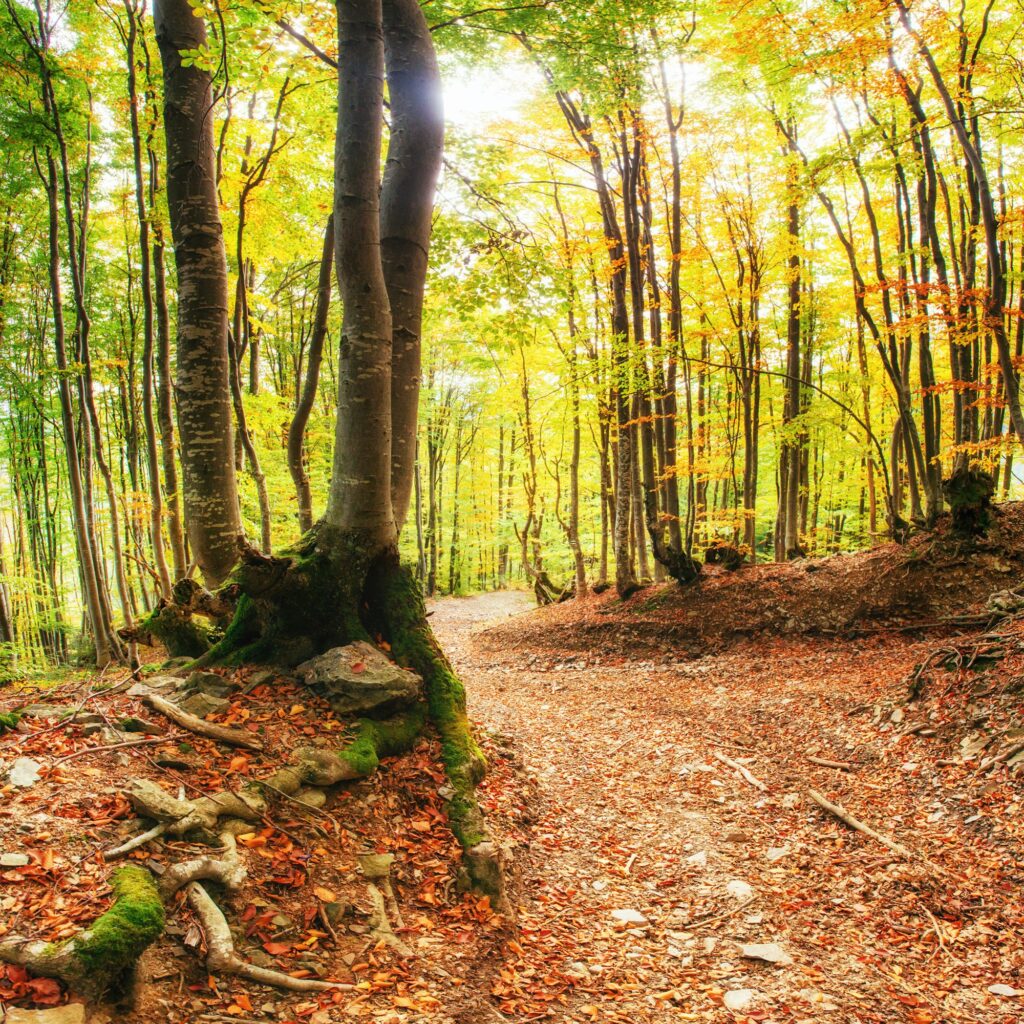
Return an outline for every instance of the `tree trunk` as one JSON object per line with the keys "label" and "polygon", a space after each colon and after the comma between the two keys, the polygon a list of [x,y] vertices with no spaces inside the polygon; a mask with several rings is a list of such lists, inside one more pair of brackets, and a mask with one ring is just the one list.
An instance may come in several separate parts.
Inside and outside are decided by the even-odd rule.
{"label": "tree trunk", "polygon": [[287,446],[288,465],[296,491],[298,516],[300,531],[304,533],[313,527],[312,497],[305,462],[304,444],[306,427],[316,399],[324,343],[327,333],[331,294],[331,280],[333,272],[334,236],[334,217],[333,212],[328,219],[325,232],[318,279],[316,303],[307,359],[306,372],[297,406],[289,427]]}
{"label": "tree trunk", "polygon": [[167,150],[167,198],[175,247],[178,283],[177,395],[186,524],[194,557],[208,584],[220,584],[234,565],[241,528],[234,468],[234,435],[228,361],[227,268],[216,186],[211,109],[213,105],[210,74],[197,65],[185,65],[181,52],[206,48],[206,25],[187,0],[155,0],[154,19],[164,75],[164,115]]}

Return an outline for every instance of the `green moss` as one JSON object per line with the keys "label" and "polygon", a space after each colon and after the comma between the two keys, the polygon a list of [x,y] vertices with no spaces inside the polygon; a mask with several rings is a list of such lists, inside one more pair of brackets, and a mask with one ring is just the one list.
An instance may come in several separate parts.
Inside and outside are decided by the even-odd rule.
{"label": "green moss", "polygon": [[394,756],[410,749],[425,724],[426,709],[420,705],[408,712],[385,721],[377,721],[364,718],[358,721],[356,735],[350,744],[340,751],[339,755],[361,776],[367,776],[377,769],[381,757]]}
{"label": "green moss", "polygon": [[160,605],[141,621],[136,631],[141,634],[149,633],[159,639],[165,646],[171,657],[199,657],[209,650],[214,640],[215,631],[176,605],[167,603]]}
{"label": "green moss", "polygon": [[71,940],[73,951],[83,970],[83,990],[89,994],[98,995],[115,985],[126,972],[133,968],[142,952],[163,933],[165,919],[164,908],[154,879],[146,869],[138,866],[125,866],[115,872],[112,879],[115,899],[110,909],[98,918],[84,934]]}
{"label": "green moss", "polygon": [[21,713],[16,711],[7,713],[0,713],[0,735],[16,728],[21,717]]}
{"label": "green moss", "polygon": [[363,581],[369,563],[356,539],[330,533],[321,523],[297,542],[267,561],[240,561],[219,593],[238,595],[235,615],[220,642],[199,660],[201,665],[236,665],[257,662],[291,667],[324,650],[358,640],[371,640],[361,618]]}
{"label": "green moss", "polygon": [[466,712],[465,689],[430,629],[420,588],[409,571],[399,565],[393,556],[382,561],[371,578],[371,603],[381,614],[392,653],[398,663],[415,671],[424,679],[430,718],[439,733],[446,774],[455,793],[447,807],[450,827],[465,849],[489,839],[483,816],[475,796],[475,787],[482,779],[486,769],[486,760],[474,738]]}

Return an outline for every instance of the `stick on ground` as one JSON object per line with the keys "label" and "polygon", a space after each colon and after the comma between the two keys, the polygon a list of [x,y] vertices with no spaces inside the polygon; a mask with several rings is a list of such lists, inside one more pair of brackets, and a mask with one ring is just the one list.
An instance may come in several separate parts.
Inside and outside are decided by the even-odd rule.
{"label": "stick on ground", "polygon": [[717,751],[713,751],[713,756],[720,761],[736,771],[752,786],[764,792],[768,792],[768,786],[754,776],[742,765]]}

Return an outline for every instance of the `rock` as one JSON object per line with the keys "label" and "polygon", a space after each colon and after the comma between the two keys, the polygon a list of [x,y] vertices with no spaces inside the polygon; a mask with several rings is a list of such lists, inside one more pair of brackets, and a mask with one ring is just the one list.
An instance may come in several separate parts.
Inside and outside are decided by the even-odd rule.
{"label": "rock", "polygon": [[295,793],[293,797],[294,800],[306,807],[317,809],[321,808],[326,804],[327,800],[326,794],[322,789],[312,788],[304,788]]}
{"label": "rock", "polygon": [[167,675],[154,675],[132,685],[126,692],[128,696],[143,697],[154,695],[165,695],[173,693],[181,687],[183,681],[178,677]]}
{"label": "rock", "polygon": [[195,692],[177,703],[184,710],[200,718],[205,718],[226,708],[229,702],[225,699],[200,692]]}
{"label": "rock", "polygon": [[723,836],[725,842],[740,844],[747,843],[749,838],[747,834],[740,830],[731,830]]}
{"label": "rock", "polygon": [[1024,990],[1017,989],[1005,984],[998,983],[988,986],[987,992],[999,996],[1009,998],[1013,998],[1024,995]]}
{"label": "rock", "polygon": [[770,863],[774,863],[782,859],[788,855],[790,851],[788,847],[771,847],[766,852],[766,858]]}
{"label": "rock", "polygon": [[802,803],[802,796],[798,793],[789,793],[784,795],[781,803],[784,808],[789,809],[796,809],[800,807]]}
{"label": "rock", "polygon": [[184,689],[194,692],[199,692],[215,698],[225,698],[236,688],[235,684],[216,672],[199,670],[191,673],[185,680]]}
{"label": "rock", "polygon": [[747,882],[739,879],[732,879],[727,883],[726,888],[727,892],[734,898],[738,900],[743,900],[748,899],[753,896],[754,890]]}
{"label": "rock", "polygon": [[361,872],[369,879],[384,879],[389,877],[394,858],[393,854],[360,854],[357,858]]}
{"label": "rock", "polygon": [[645,927],[649,923],[646,917],[638,911],[630,909],[617,909],[612,911],[611,916],[618,922],[627,925]]}
{"label": "rock", "polygon": [[751,943],[740,945],[741,955],[749,959],[755,959],[774,964],[783,965],[792,963],[792,959],[778,943]]}
{"label": "rock", "polygon": [[247,689],[253,689],[258,686],[268,684],[274,682],[278,677],[279,673],[274,668],[257,669],[250,674],[246,683]]}
{"label": "rock", "polygon": [[328,902],[323,905],[323,911],[332,926],[336,926],[340,921],[349,911],[350,905],[344,902]]}
{"label": "rock", "polygon": [[151,735],[162,735],[165,731],[155,724],[136,717],[128,717],[123,719],[119,722],[119,726],[123,731],[133,733]]}
{"label": "rock", "polygon": [[34,703],[22,709],[21,714],[25,716],[41,719],[56,719],[61,717],[70,713],[68,708],[59,706],[42,703]]}
{"label": "rock", "polygon": [[28,757],[19,757],[12,763],[7,776],[9,783],[15,787],[26,788],[35,784],[39,778],[40,763]]}
{"label": "rock", "polygon": [[903,722],[905,717],[905,713],[903,709],[899,708],[895,708],[890,715],[890,721],[894,724],[899,724]]}
{"label": "rock", "polygon": [[706,867],[708,859],[708,855],[706,851],[699,851],[686,858],[687,863],[702,868]]}
{"label": "rock", "polygon": [[416,702],[421,696],[421,679],[416,674],[403,670],[369,643],[361,641],[342,647],[334,648],[300,665],[295,672],[305,684],[322,691],[337,714],[372,714],[382,717],[392,714]]}
{"label": "rock", "polygon": [[6,1012],[5,1024],[85,1024],[86,1020],[85,1006],[80,1003],[70,1003],[64,1006],[35,1010],[15,1008],[8,1008]]}
{"label": "rock", "polygon": [[25,866],[30,863],[30,858],[28,855],[19,853],[5,853],[0,856],[0,867],[9,868],[13,868]]}
{"label": "rock", "polygon": [[179,758],[168,756],[158,756],[154,758],[154,763],[159,767],[177,771],[191,771],[196,768],[192,763]]}
{"label": "rock", "polygon": [[754,990],[750,989],[735,989],[724,992],[723,999],[723,1004],[726,1009],[735,1012],[739,1012],[745,1010],[750,1004],[756,994]]}

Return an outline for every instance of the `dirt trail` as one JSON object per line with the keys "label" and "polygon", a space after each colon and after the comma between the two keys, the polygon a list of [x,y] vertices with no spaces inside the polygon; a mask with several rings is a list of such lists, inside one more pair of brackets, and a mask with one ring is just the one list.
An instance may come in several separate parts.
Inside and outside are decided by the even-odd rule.
{"label": "dirt trail", "polygon": [[[557,636],[531,648],[509,638],[528,635],[537,618],[491,630],[488,625],[531,606],[525,595],[499,594],[435,602],[432,623],[468,686],[473,717],[510,743],[537,787],[533,810],[519,827],[522,908],[519,935],[490,982],[503,1020],[681,1021],[685,1020],[991,1022],[1017,1020],[1022,998],[988,992],[989,985],[1024,988],[1019,858],[1021,825],[1019,789],[999,781],[976,783],[973,769],[937,764],[960,737],[904,735],[903,680],[928,645],[893,635],[859,641],[793,639],[742,643],[726,653],[682,663],[668,653],[656,663],[606,655],[598,665],[569,643],[559,659]],[[902,859],[824,814],[805,795],[813,786],[863,820],[942,865],[942,874]],[[760,952],[789,962],[771,963],[744,957],[740,945],[771,944]],[[855,763],[849,773],[811,764],[807,755]],[[766,790],[762,791],[716,756],[741,761]]]}

